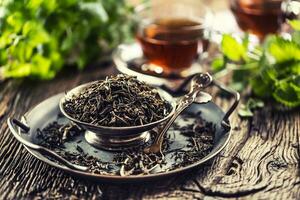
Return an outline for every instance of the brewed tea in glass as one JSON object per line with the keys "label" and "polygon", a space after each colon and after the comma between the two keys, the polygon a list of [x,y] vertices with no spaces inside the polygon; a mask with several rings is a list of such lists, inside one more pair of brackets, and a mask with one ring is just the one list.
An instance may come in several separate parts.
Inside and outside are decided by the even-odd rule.
{"label": "brewed tea in glass", "polygon": [[251,33],[258,37],[261,40],[263,40],[267,34],[277,33],[280,29],[282,13],[281,6],[283,0],[230,0],[230,7],[232,11],[239,26],[243,31]]}
{"label": "brewed tea in glass", "polygon": [[136,10],[137,28],[136,37],[140,44],[145,58],[152,64],[162,68],[165,73],[178,73],[190,67],[199,54],[197,53],[201,53],[207,44],[204,37],[209,28],[208,21],[212,19],[212,15],[202,2],[197,0],[165,0],[163,1],[151,1],[150,3],[138,6]]}

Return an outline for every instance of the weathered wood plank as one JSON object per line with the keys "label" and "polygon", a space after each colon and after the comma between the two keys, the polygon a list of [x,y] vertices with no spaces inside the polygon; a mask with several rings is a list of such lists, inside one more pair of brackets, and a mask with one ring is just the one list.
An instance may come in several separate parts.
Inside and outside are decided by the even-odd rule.
{"label": "weathered wood plank", "polygon": [[[204,179],[200,178],[194,182],[194,191],[200,191],[206,195],[218,197],[231,198],[235,198],[240,197],[244,199],[298,199],[300,194],[299,177],[299,127],[300,122],[299,110],[282,113],[273,111],[272,106],[268,107],[257,113],[248,130],[242,126],[244,122],[238,123],[242,125],[236,130],[241,129],[238,134],[244,135],[244,139],[239,139],[234,135],[231,142],[218,158],[212,167],[212,169]],[[226,160],[229,156],[233,156],[233,160],[222,164],[222,160]],[[243,141],[244,144],[239,146],[237,141]],[[230,164],[228,168],[226,170],[226,164]],[[231,148],[237,149],[237,151]]]}
{"label": "weathered wood plank", "polygon": [[[230,142],[220,155],[209,164],[194,172],[161,182],[133,185],[113,185],[105,183],[98,183],[88,182],[73,177],[49,166],[39,161],[29,154],[10,134],[5,121],[9,115],[18,117],[35,104],[48,97],[71,88],[81,83],[101,78],[112,72],[110,68],[105,69],[93,70],[83,73],[60,77],[52,81],[42,83],[28,82],[18,83],[14,81],[8,81],[1,85],[0,96],[1,101],[0,108],[0,199],[10,199],[31,198],[42,199],[56,195],[59,199],[64,198],[69,199],[78,196],[88,199],[97,199],[101,197],[105,199],[155,199],[160,198],[177,199],[214,198],[225,199],[232,198],[249,199],[253,198],[292,199],[300,198],[299,153],[299,139],[300,121],[299,110],[290,111],[284,113],[276,111],[270,105],[258,112],[251,121],[239,119],[235,114],[232,118],[233,132]],[[216,102],[224,108],[228,107],[228,103],[217,97]]]}

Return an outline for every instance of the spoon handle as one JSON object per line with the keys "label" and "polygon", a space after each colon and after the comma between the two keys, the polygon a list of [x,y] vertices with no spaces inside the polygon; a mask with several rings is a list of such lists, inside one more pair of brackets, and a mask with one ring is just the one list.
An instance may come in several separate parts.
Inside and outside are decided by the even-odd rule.
{"label": "spoon handle", "polygon": [[193,77],[191,81],[190,88],[190,92],[182,98],[180,100],[174,114],[170,120],[167,123],[157,137],[154,142],[154,145],[159,145],[160,149],[161,150],[163,139],[163,138],[165,134],[176,119],[183,111],[195,101],[198,95],[201,90],[209,85],[212,81],[212,77],[207,73],[203,74],[199,74]]}
{"label": "spoon handle", "polygon": [[175,112],[172,117],[168,120],[167,124],[165,125],[163,129],[156,138],[153,144],[154,145],[158,145],[160,147],[162,146],[163,138],[165,134],[173,123],[177,118],[187,107],[193,103],[194,102],[189,99],[191,99],[189,94],[187,95],[185,95],[180,101],[177,107]]}

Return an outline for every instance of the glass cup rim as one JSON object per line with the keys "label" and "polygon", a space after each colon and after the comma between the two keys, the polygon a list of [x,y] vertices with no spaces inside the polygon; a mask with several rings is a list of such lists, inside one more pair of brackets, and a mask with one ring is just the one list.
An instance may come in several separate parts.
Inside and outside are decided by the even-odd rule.
{"label": "glass cup rim", "polygon": [[[243,10],[247,10],[245,11],[255,14],[259,14],[262,12],[267,11],[270,13],[277,13],[281,11],[282,9],[282,4],[286,1],[284,0],[269,0],[267,1],[251,2],[251,9],[245,6],[243,9]],[[240,6],[238,0],[230,0],[230,6],[235,9],[239,9]]]}
{"label": "glass cup rim", "polygon": [[[200,22],[199,24],[195,25],[185,26],[178,29],[174,29],[166,27],[160,26],[162,25],[150,24],[158,30],[164,32],[164,31],[166,32],[173,33],[185,31],[200,31],[208,28],[209,27],[204,24],[206,23]],[[137,16],[144,11],[154,6],[149,2],[144,2],[146,3],[142,3],[134,7],[134,16],[139,23],[146,20],[148,18],[138,18]],[[213,14],[213,12],[206,6],[202,3],[201,4],[201,5],[207,13]],[[205,16],[204,18],[204,16],[200,18],[204,21]],[[199,22],[199,17],[198,20],[194,20],[197,22]],[[179,18],[177,19],[181,19],[183,18]],[[150,16],[148,19],[151,18]],[[192,17],[191,20],[193,20]],[[148,25],[147,23],[146,25]]]}

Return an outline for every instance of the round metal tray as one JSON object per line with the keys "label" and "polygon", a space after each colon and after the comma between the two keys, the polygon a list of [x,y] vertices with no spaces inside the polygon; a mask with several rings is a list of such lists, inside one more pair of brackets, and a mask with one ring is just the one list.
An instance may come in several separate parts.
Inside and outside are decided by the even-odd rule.
{"label": "round metal tray", "polygon": [[[237,105],[239,100],[239,94],[225,88],[219,85],[218,86],[222,89],[234,95],[235,99],[234,103],[227,112],[223,112],[217,105],[212,102],[205,104],[193,104],[183,112],[188,113],[192,113],[198,117],[212,123],[215,128],[214,137],[214,145],[212,151],[207,155],[201,159],[191,164],[184,167],[180,167],[170,170],[166,169],[159,169],[150,174],[142,175],[136,175],[122,176],[114,174],[98,174],[87,172],[72,168],[67,162],[56,162],[61,159],[53,155],[46,150],[41,151],[38,147],[37,129],[45,128],[50,123],[57,120],[62,123],[67,123],[68,119],[64,117],[57,117],[60,113],[59,104],[60,99],[65,95],[63,93],[53,96],[41,102],[21,117],[24,126],[31,127],[26,134],[23,130],[27,127],[19,128],[23,126],[19,124],[17,129],[12,119],[8,119],[8,125],[15,137],[15,138],[19,140],[31,154],[40,160],[54,167],[58,168],[74,175],[95,180],[115,182],[143,181],[161,178],[184,172],[195,168],[206,162],[214,157],[225,147],[229,140],[230,136],[230,127],[228,119],[229,115],[233,112]],[[74,151],[78,140],[81,140],[80,146],[87,154],[109,161],[116,152],[112,152],[94,148],[85,141],[83,133],[83,135],[65,144],[67,150]],[[176,161],[171,155],[178,147],[182,147],[187,140],[187,136],[182,135],[182,134],[174,129],[167,131],[172,141],[169,153],[165,154],[167,164],[166,168]],[[179,126],[187,122],[179,117],[176,121]]]}

